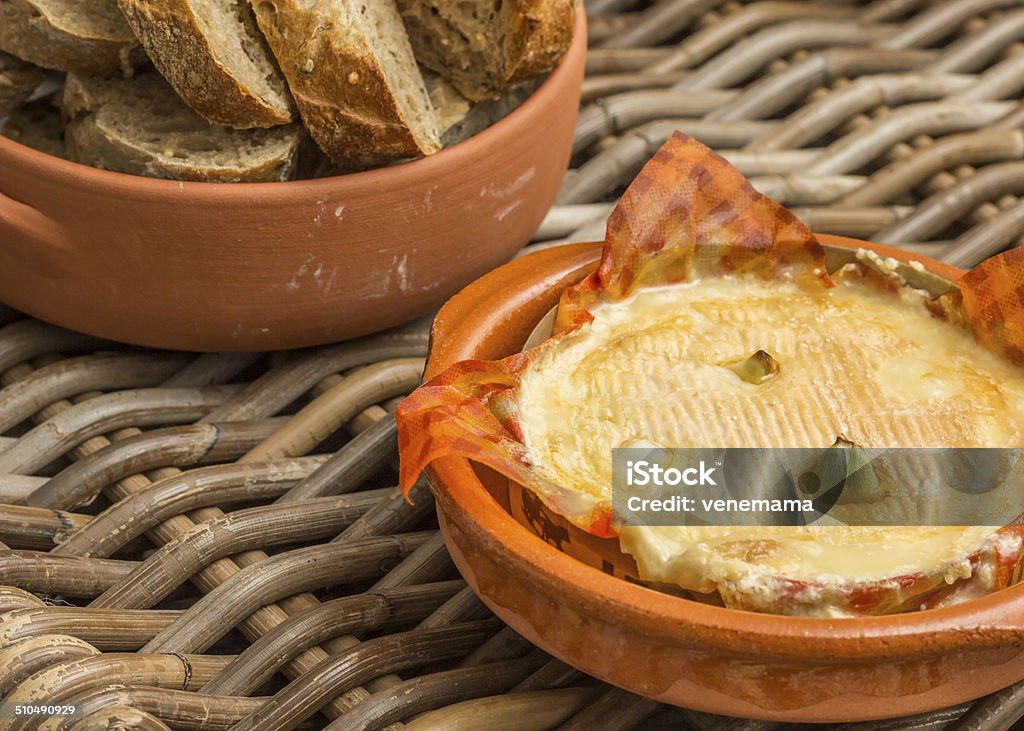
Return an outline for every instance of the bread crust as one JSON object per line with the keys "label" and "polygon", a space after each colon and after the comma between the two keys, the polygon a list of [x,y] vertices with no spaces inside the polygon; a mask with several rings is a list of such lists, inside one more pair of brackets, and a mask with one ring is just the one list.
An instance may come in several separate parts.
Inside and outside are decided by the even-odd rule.
{"label": "bread crust", "polygon": [[552,69],[567,52],[572,42],[574,24],[575,0],[506,0],[516,6],[512,31],[507,38],[505,46],[506,59],[505,86],[511,85],[528,79]]}
{"label": "bread crust", "polygon": [[0,0],[0,50],[42,67],[56,70],[89,74],[103,74],[127,70],[141,61],[144,57],[136,39],[127,25],[113,35],[81,36],[62,28],[47,17],[42,8],[27,0]]}
{"label": "bread crust", "polygon": [[269,127],[289,123],[294,117],[292,106],[264,99],[246,87],[217,57],[217,53],[204,33],[187,0],[118,0],[122,12],[157,68],[186,103],[196,112],[211,122],[237,128]]}
{"label": "bread crust", "polygon": [[362,168],[397,160],[433,154],[441,148],[437,140],[423,140],[410,129],[399,108],[381,70],[369,49],[362,49],[342,44],[337,36],[324,27],[316,10],[294,0],[263,0],[253,7],[258,22],[288,83],[303,120],[311,135],[324,152],[340,165],[353,168]]}
{"label": "bread crust", "polygon": [[494,52],[485,53],[478,43],[465,39],[470,45],[465,57],[454,55],[448,34],[457,37],[465,32],[445,13],[441,0],[400,0],[403,17],[417,46],[417,57],[420,62],[449,81],[466,98],[477,102],[499,98],[506,89],[554,68],[572,43],[576,0],[503,0],[493,31],[496,35]]}

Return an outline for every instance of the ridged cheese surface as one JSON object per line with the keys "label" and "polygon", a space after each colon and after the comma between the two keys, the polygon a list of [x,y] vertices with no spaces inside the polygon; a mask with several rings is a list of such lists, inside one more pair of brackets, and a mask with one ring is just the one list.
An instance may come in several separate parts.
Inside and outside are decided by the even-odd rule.
{"label": "ridged cheese surface", "polygon": [[[806,290],[794,282],[735,276],[640,291],[625,301],[596,306],[593,322],[532,362],[521,383],[518,409],[528,453],[538,469],[555,483],[599,497],[610,497],[612,449],[638,440],[668,447],[829,447],[840,436],[863,447],[1019,447],[1024,440],[1024,375],[1020,369],[978,346],[964,328],[930,315],[919,292],[904,287],[893,293],[859,278],[841,278],[835,288]],[[823,541],[813,541],[815,529],[773,529],[771,550],[739,562],[728,552],[744,554],[735,541],[757,541],[766,528],[625,528],[622,533],[623,548],[636,557],[642,578],[708,591],[708,581],[741,580],[743,572],[772,572],[803,579],[872,580],[955,563],[993,534],[991,528],[841,528]],[[727,366],[760,350],[768,352],[780,367],[776,376],[759,385],[745,381]]]}

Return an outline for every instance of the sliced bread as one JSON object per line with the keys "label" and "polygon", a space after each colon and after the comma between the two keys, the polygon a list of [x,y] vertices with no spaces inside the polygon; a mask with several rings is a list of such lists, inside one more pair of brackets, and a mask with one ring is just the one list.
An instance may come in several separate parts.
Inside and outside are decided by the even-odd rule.
{"label": "sliced bread", "polygon": [[60,102],[66,119],[65,140],[70,158],[78,162],[113,171],[166,179],[227,182],[268,182],[289,180],[294,172],[301,132],[296,124],[268,129],[240,130],[211,124],[186,106],[161,76],[152,72],[138,75],[131,79],[107,79],[69,75]]}
{"label": "sliced bread", "polygon": [[[428,70],[423,69],[422,74],[431,102],[437,112],[438,130],[445,147],[448,132],[462,123],[471,112],[471,104],[454,87],[441,77]],[[326,157],[316,144],[311,142],[303,145],[300,149],[297,177],[301,179],[326,177],[344,174],[347,170],[346,166],[334,163],[330,158]]]}
{"label": "sliced bread", "polygon": [[568,49],[572,39],[575,0],[501,0],[470,2],[463,0],[397,0],[417,58],[423,65],[448,79],[464,96],[474,101],[499,97],[504,88],[552,69]]}
{"label": "sliced bread", "polygon": [[62,137],[62,124],[60,112],[56,105],[56,100],[51,96],[30,102],[14,110],[0,129],[0,134],[22,144],[42,152],[62,158],[66,158],[66,152]]}
{"label": "sliced bread", "polygon": [[261,34],[246,0],[118,0],[124,15],[158,69],[190,107],[211,122],[238,128],[267,127],[289,123],[293,118],[294,107],[285,83]]}
{"label": "sliced bread", "polygon": [[437,113],[438,125],[438,131],[443,140],[446,133],[465,118],[471,107],[471,103],[444,78],[428,70],[423,70],[423,76],[431,102]]}
{"label": "sliced bread", "polygon": [[117,6],[116,0],[0,0],[0,49],[39,66],[52,69],[87,74],[102,74],[128,70],[144,58],[136,39]]}
{"label": "sliced bread", "polygon": [[337,164],[353,169],[431,154],[440,149],[437,119],[396,7],[393,0],[256,0],[253,5],[257,20],[285,76],[303,120],[315,141]]}
{"label": "sliced bread", "polygon": [[43,69],[4,52],[0,51],[0,120],[6,116],[25,102],[47,77],[47,73]]}

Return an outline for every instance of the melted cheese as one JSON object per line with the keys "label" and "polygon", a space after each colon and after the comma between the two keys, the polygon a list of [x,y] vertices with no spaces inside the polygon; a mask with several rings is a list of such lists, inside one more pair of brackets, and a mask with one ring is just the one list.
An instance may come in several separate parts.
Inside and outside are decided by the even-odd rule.
{"label": "melted cheese", "polygon": [[[630,300],[596,306],[592,322],[533,361],[521,383],[518,410],[528,454],[540,472],[555,483],[600,499],[610,499],[611,449],[639,441],[674,447],[829,447],[840,435],[863,447],[953,447],[1018,446],[1024,439],[1024,376],[1020,369],[978,346],[966,330],[929,314],[920,293],[905,287],[893,294],[857,278],[844,278],[831,290],[808,290],[791,281],[768,281],[752,277],[727,277],[637,292]],[[993,528],[733,528],[631,527],[620,530],[622,548],[636,558],[641,578],[707,592],[724,583],[740,588],[768,575],[811,581],[866,582],[918,572],[941,572],[950,583],[971,573],[965,558],[995,537]],[[779,374],[762,384],[747,383],[726,366],[759,350],[768,351],[779,365]]]}
{"label": "melted cheese", "polygon": [[899,576],[940,571],[948,584],[970,576],[969,556],[993,537],[993,529],[988,527],[955,528],[947,527],[710,527],[694,528],[652,526],[622,528],[621,539],[623,549],[635,557],[645,580],[679,585],[706,593],[721,584],[736,585],[760,575],[778,576],[800,581],[838,584],[871,583]]}

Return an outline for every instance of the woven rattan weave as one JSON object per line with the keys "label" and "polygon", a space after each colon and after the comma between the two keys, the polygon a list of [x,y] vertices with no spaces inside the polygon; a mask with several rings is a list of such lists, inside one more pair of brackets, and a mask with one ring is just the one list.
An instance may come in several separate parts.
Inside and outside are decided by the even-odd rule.
{"label": "woven rattan weave", "polygon": [[[75,702],[84,715],[76,718],[0,718],[6,728],[357,729],[676,729],[756,731],[775,724],[719,718],[668,707],[604,685],[543,654],[501,625],[461,582],[437,533],[429,492],[421,486],[411,507],[395,489],[394,402],[417,383],[428,343],[425,323],[354,342],[287,354],[186,355],[121,348],[0,310],[0,532],[0,694],[8,702]],[[686,131],[722,152],[764,192],[794,209],[814,230],[892,243],[965,267],[1024,239],[1024,3],[1001,0],[831,2],[686,0],[588,0],[591,45],[574,161],[559,200],[536,236],[536,246],[603,238],[603,222],[615,197],[674,129]],[[1024,714],[1024,686],[966,706],[921,717],[845,728],[1008,729]]]}

